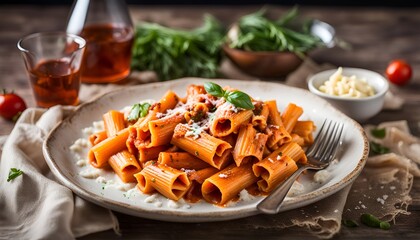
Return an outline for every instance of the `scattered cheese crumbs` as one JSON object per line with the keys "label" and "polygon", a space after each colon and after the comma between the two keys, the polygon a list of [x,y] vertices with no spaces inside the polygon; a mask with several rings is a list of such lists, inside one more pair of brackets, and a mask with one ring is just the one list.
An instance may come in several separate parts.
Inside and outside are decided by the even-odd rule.
{"label": "scattered cheese crumbs", "polygon": [[100,176],[98,177],[97,177],[95,181],[99,183],[101,183],[106,184],[107,182],[107,181],[104,177]]}
{"label": "scattered cheese crumbs", "polygon": [[144,202],[148,203],[152,203],[155,202],[157,195],[158,194],[154,194],[150,195],[150,196],[145,198]]}
{"label": "scattered cheese crumbs", "polygon": [[384,205],[385,201],[384,199],[378,198],[377,197],[377,202],[382,203],[380,204]]}
{"label": "scattered cheese crumbs", "polygon": [[364,209],[368,208],[363,204],[360,206]]}
{"label": "scattered cheese crumbs", "polygon": [[219,178],[226,178],[229,176],[226,174],[221,173],[217,176],[219,176]]}
{"label": "scattered cheese crumbs", "polygon": [[82,167],[86,165],[87,164],[86,160],[82,159],[79,159],[76,163],[77,166]]}
{"label": "scattered cheese crumbs", "polygon": [[335,213],[339,212],[339,210],[337,209],[335,209],[334,212]]}
{"label": "scattered cheese crumbs", "polygon": [[157,207],[162,207],[163,203],[161,201],[157,201],[153,204]]}
{"label": "scattered cheese crumbs", "polygon": [[390,186],[390,190],[395,190],[397,188],[394,186]]}
{"label": "scattered cheese crumbs", "polygon": [[169,209],[170,208],[176,209],[180,207],[180,204],[177,202],[173,200],[169,200],[167,206],[168,204]]}
{"label": "scattered cheese crumbs", "polygon": [[96,178],[100,176],[101,170],[97,169],[87,169],[82,171],[81,172],[80,170],[79,175],[85,178],[92,179]]}
{"label": "scattered cheese crumbs", "polygon": [[383,199],[386,200],[388,197],[388,195],[383,195]]}
{"label": "scattered cheese crumbs", "polygon": [[189,169],[181,168],[181,172],[182,171],[189,175],[190,174],[196,171],[193,169]]}
{"label": "scattered cheese crumbs", "polygon": [[281,156],[279,154],[276,159],[276,160],[280,160],[281,158]]}
{"label": "scattered cheese crumbs", "polygon": [[83,150],[85,148],[89,146],[89,143],[87,139],[80,138],[76,140],[73,144],[73,145],[70,146],[70,150],[74,152],[79,152]]}
{"label": "scattered cheese crumbs", "polygon": [[330,178],[331,174],[328,170],[320,170],[315,173],[313,177],[315,182],[322,184],[324,183]]}
{"label": "scattered cheese crumbs", "polygon": [[93,127],[95,132],[103,131],[104,129],[104,125],[103,121],[97,121],[93,122]]}
{"label": "scattered cheese crumbs", "polygon": [[245,201],[250,201],[252,200],[256,198],[253,195],[249,194],[247,190],[243,189],[239,194],[239,196],[240,200]]}
{"label": "scattered cheese crumbs", "polygon": [[90,135],[94,133],[94,131],[93,127],[87,127],[83,129],[82,128],[82,133],[84,133],[84,134],[89,136]]}
{"label": "scattered cheese crumbs", "polygon": [[129,189],[126,193],[126,197],[128,198],[137,196],[139,192],[137,188],[138,187],[136,187]]}
{"label": "scattered cheese crumbs", "polygon": [[190,128],[185,134],[186,137],[193,137],[193,139],[198,139],[201,133],[204,131],[203,128],[196,123],[193,123],[190,127]]}

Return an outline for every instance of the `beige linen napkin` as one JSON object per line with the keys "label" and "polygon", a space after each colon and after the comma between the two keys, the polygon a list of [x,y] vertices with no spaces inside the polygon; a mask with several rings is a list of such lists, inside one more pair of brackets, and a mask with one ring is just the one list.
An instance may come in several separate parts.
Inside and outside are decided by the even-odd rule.
{"label": "beige linen napkin", "polygon": [[[118,227],[118,223],[110,211],[86,201],[74,195],[71,190],[57,183],[45,161],[42,152],[42,144],[48,132],[64,117],[73,109],[57,106],[48,110],[32,108],[25,111],[16,124],[10,135],[1,139],[2,150],[0,168],[0,239],[72,239],[92,233]],[[23,171],[22,175],[8,182],[6,181],[10,168],[16,168]]]}

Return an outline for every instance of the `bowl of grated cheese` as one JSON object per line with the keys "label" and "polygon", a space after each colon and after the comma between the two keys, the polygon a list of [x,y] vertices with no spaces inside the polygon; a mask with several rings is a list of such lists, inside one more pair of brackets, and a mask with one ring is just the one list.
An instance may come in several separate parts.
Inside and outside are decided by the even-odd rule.
{"label": "bowl of grated cheese", "polygon": [[313,75],[308,78],[308,87],[311,92],[325,99],[338,109],[356,121],[363,122],[379,113],[382,109],[384,103],[385,95],[389,87],[388,81],[383,76],[376,72],[364,69],[356,68],[339,67],[338,69],[334,69],[323,71]]}

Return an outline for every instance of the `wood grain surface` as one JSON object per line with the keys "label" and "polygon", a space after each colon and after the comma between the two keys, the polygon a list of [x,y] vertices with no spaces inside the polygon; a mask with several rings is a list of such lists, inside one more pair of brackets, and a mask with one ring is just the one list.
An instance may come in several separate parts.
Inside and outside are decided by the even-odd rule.
{"label": "wood grain surface", "polygon": [[[398,88],[392,87],[393,92],[405,99],[406,103],[401,110],[382,112],[368,121],[374,124],[390,120],[408,120],[411,130],[416,136],[420,135],[420,8],[411,8],[397,9],[393,8],[321,7],[302,6],[299,13],[309,18],[316,18],[327,22],[334,26],[339,37],[352,45],[352,51],[339,48],[317,50],[311,53],[311,57],[318,63],[331,63],[338,66],[359,67],[383,73],[390,60],[397,58],[403,58],[410,62],[414,70],[414,78],[408,86]],[[174,223],[149,220],[116,213],[119,220],[123,236],[119,237],[112,231],[101,232],[84,237],[82,239],[174,239],[182,238],[193,239],[276,239],[285,237],[295,239],[305,239],[314,238],[304,231],[284,230],[271,226],[257,228],[255,223],[263,223],[268,216],[256,216],[233,221],[209,223]],[[16,45],[17,41],[26,34],[43,31],[64,30],[70,6],[2,5],[0,9],[0,88],[12,89],[24,98],[30,108],[35,105],[22,60]],[[259,9],[261,6],[137,6],[129,6],[134,23],[141,20],[155,22],[178,28],[187,28],[200,25],[204,13],[212,14],[228,26],[241,16]],[[411,193],[413,200],[409,208],[411,215],[398,216],[396,224],[388,231],[366,228],[351,229],[343,227],[340,233],[335,238],[344,239],[420,239],[420,180],[416,178]],[[13,127],[13,123],[0,119],[0,135],[9,134]],[[266,6],[274,16],[280,14],[289,9],[280,6]]]}

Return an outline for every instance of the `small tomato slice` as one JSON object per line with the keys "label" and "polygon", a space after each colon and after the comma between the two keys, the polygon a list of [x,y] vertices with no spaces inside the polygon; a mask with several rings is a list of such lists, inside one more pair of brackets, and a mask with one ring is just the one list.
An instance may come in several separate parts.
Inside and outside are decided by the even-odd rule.
{"label": "small tomato slice", "polygon": [[386,73],[387,77],[391,83],[401,86],[406,85],[410,80],[412,76],[412,69],[410,65],[405,61],[400,59],[396,59],[398,60],[393,60],[388,66],[386,70]]}
{"label": "small tomato slice", "polygon": [[4,90],[3,89],[3,94],[0,94],[0,116],[8,120],[11,120],[16,121],[17,119],[23,111],[27,108],[26,104],[22,98],[16,94],[12,92],[8,93]]}

